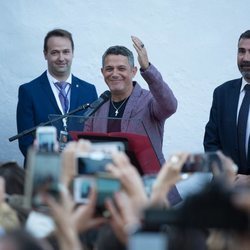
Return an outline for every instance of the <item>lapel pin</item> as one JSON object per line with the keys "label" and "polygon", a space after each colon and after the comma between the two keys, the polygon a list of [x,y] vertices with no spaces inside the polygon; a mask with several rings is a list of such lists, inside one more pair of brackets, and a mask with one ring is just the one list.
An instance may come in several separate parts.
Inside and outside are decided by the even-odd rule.
{"label": "lapel pin", "polygon": [[79,86],[77,83],[76,87],[78,88]]}

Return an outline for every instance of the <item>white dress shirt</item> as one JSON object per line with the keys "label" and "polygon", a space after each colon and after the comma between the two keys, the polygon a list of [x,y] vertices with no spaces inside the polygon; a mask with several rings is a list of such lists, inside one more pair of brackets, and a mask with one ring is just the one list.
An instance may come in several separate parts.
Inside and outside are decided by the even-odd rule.
{"label": "white dress shirt", "polygon": [[[242,79],[242,83],[240,91],[239,99],[238,103],[237,116],[237,122],[238,124],[238,120],[239,112],[243,99],[245,95],[245,91],[244,88],[246,84],[250,84],[248,82],[247,83],[243,77]],[[245,146],[246,150],[246,156],[248,153],[248,147],[250,132],[250,111],[249,109],[248,117],[246,133],[246,143],[245,141],[246,148]]]}

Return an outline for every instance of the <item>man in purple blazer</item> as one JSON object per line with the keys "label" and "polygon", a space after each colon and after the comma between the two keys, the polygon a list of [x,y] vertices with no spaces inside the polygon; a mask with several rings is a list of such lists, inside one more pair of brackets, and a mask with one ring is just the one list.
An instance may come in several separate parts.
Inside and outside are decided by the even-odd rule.
{"label": "man in purple blazer", "polygon": [[[133,45],[138,54],[138,61],[140,65],[140,72],[142,76],[148,84],[149,90],[144,89],[133,79],[137,72],[137,68],[134,64],[134,58],[132,52],[125,47],[121,46],[113,46],[107,49],[102,58],[102,73],[105,81],[111,92],[111,99],[102,105],[100,109],[96,112],[93,119],[88,121],[85,125],[85,131],[104,132],[127,132],[148,135],[151,141],[157,156],[161,165],[165,162],[164,156],[162,150],[164,127],[165,120],[173,114],[177,108],[177,101],[170,87],[164,81],[159,71],[149,62],[146,49],[143,43],[136,37],[132,37]],[[100,118],[120,118],[122,119],[107,119],[100,122]],[[142,121],[143,126],[136,124],[135,120]],[[129,122],[133,120],[135,122]]]}
{"label": "man in purple blazer", "polygon": [[[145,134],[145,129],[150,139],[160,162],[162,165],[165,161],[162,151],[163,136],[165,120],[173,114],[177,108],[177,101],[168,85],[164,81],[160,73],[148,60],[147,51],[141,41],[135,37],[131,37],[138,55],[138,60],[141,67],[140,72],[142,76],[148,84],[149,90],[144,89],[136,82],[133,79],[137,72],[137,68],[134,64],[134,58],[132,52],[125,47],[121,46],[115,46],[111,47],[104,53],[102,61],[102,72],[105,81],[111,92],[111,100],[103,104],[95,114],[94,118],[123,118],[121,119],[98,122],[101,120],[94,119],[86,124],[85,131],[108,132],[129,132],[141,134]],[[129,119],[142,121],[145,127],[136,125],[132,123],[128,123]]]}
{"label": "man in purple blazer", "polygon": [[[20,86],[18,95],[17,114],[17,127],[18,133],[38,125],[43,122],[47,122],[50,114],[62,115],[86,103],[90,103],[97,99],[97,94],[95,86],[76,77],[71,72],[71,66],[74,54],[74,45],[71,33],[65,30],[59,29],[49,31],[44,40],[44,56],[47,61],[48,69],[42,75],[28,83],[26,83]],[[33,143],[34,136],[30,134],[19,138],[19,147],[24,156],[26,157],[28,147]],[[60,89],[63,84],[65,85],[65,96],[60,95]],[[84,111],[75,114],[80,116]]]}

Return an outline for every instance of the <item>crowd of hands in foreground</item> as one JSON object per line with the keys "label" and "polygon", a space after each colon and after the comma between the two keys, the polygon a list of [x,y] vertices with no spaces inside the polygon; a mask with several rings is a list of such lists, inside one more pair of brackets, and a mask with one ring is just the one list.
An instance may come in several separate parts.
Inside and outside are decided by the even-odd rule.
{"label": "crowd of hands in foreground", "polygon": [[[168,209],[170,205],[167,199],[167,194],[173,185],[181,179],[181,169],[188,156],[188,153],[181,153],[171,156],[162,167],[155,180],[150,197],[146,193],[142,179],[137,170],[130,162],[127,156],[122,152],[113,153],[113,163],[106,166],[108,172],[120,180],[122,187],[121,191],[115,194],[113,198],[106,200],[105,205],[109,211],[111,216],[108,218],[100,217],[96,217],[95,213],[95,209],[97,194],[95,189],[91,190],[89,196],[89,204],[76,206],[70,193],[70,185],[75,175],[75,156],[80,152],[91,151],[91,142],[84,140],[79,140],[81,141],[68,143],[62,154],[62,179],[63,187],[60,193],[61,197],[60,201],[56,201],[53,197],[47,196],[46,201],[49,207],[56,226],[55,234],[61,250],[71,249],[73,250],[80,249],[84,249],[78,237],[79,233],[83,233],[90,229],[97,228],[103,224],[108,223],[112,228],[117,238],[121,242],[125,245],[127,245],[130,231],[141,223],[143,210],[150,207],[158,207],[164,209]],[[225,185],[232,186],[236,185],[238,179],[233,162],[218,151],[224,169],[225,181]],[[235,205],[242,209],[250,214],[250,193],[245,192],[232,198]],[[4,203],[4,181],[1,177],[0,182],[0,194],[1,202]]]}

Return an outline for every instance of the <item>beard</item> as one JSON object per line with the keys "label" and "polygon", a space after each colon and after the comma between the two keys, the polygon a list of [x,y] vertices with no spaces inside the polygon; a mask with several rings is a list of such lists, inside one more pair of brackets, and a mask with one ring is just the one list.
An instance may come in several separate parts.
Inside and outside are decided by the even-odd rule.
{"label": "beard", "polygon": [[[247,62],[244,62],[239,65],[239,69],[244,79],[248,81],[249,83],[250,79],[250,61],[245,61]],[[247,66],[247,70],[246,68]]]}
{"label": "beard", "polygon": [[243,77],[246,81],[250,82],[250,72],[242,71],[241,72],[241,73]]}

